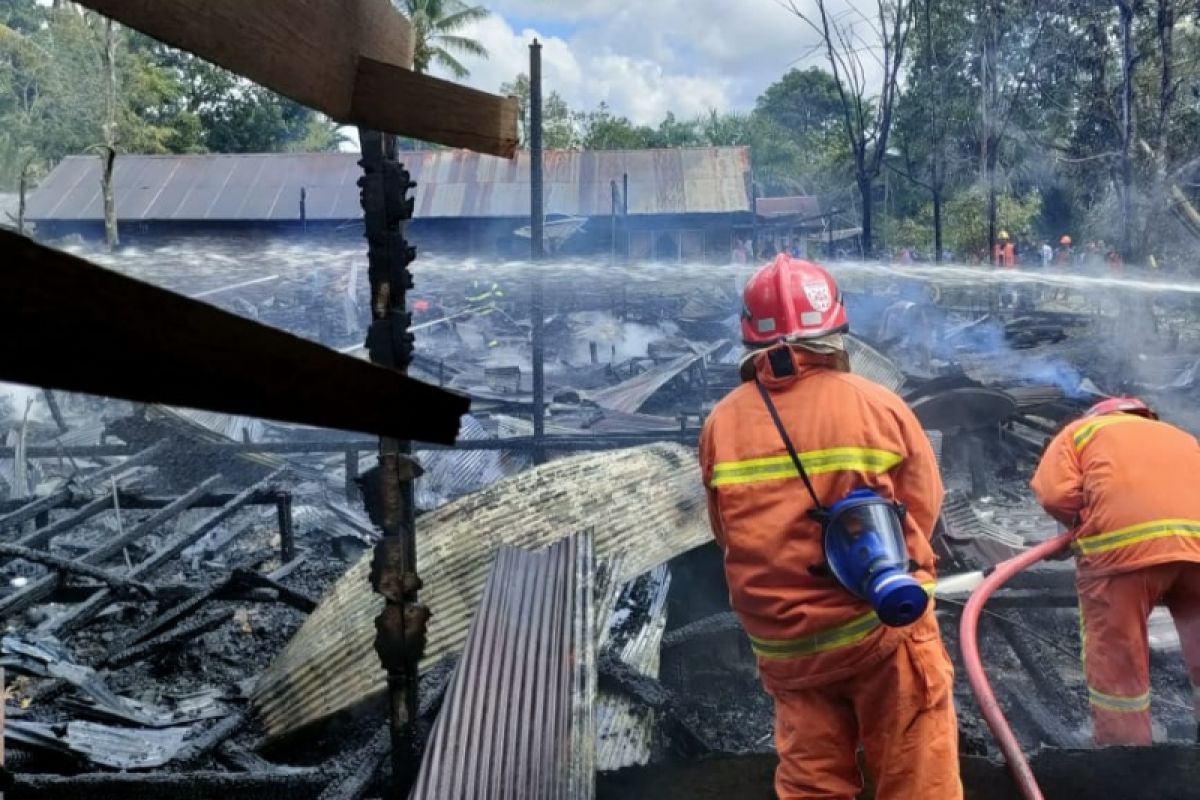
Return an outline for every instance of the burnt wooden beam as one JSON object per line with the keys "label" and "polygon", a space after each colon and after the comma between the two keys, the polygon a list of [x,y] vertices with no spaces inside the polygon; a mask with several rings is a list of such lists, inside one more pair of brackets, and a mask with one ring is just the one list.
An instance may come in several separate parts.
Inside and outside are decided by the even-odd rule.
{"label": "burnt wooden beam", "polygon": [[223,608],[206,614],[188,622],[161,635],[120,652],[105,660],[106,665],[111,668],[118,669],[146,659],[158,653],[174,649],[200,636],[218,629],[235,616],[235,608]]}
{"label": "burnt wooden beam", "polygon": [[139,402],[160,403],[445,444],[454,443],[461,415],[469,410],[468,398],[411,379],[397,371],[339,354],[325,347],[95,265],[6,231],[0,235],[0,379],[64,390],[109,396]]}
{"label": "burnt wooden beam", "polygon": [[[624,448],[659,442],[677,442],[694,447],[698,440],[700,428],[690,428],[682,431],[675,429],[669,431],[590,434],[546,434],[541,441],[546,450],[587,451]],[[339,453],[349,450],[375,452],[378,443],[371,440],[345,440],[339,441],[226,442],[189,442],[184,450],[190,454],[221,455],[266,454]],[[473,451],[519,451],[533,449],[537,443],[533,436],[515,436],[493,439],[461,440],[452,446],[424,443],[413,448],[418,452],[448,450]],[[127,445],[108,444],[61,447],[31,445],[26,447],[26,458],[48,458],[71,457],[87,458],[124,456],[134,451]],[[13,448],[0,447],[0,458],[13,458]]]}
{"label": "burnt wooden beam", "polygon": [[[18,540],[17,544],[24,547],[33,548],[38,548],[46,546],[54,536],[72,529],[95,516],[113,508],[113,502],[111,497],[100,497],[88,500],[73,513],[65,516],[54,522],[33,531]],[[59,508],[69,507],[70,502],[60,504]]]}
{"label": "burnt wooden beam", "polygon": [[106,585],[112,589],[127,594],[140,594],[144,597],[153,597],[153,589],[145,584],[124,579],[97,567],[89,565],[79,560],[57,557],[43,551],[21,546],[0,543],[0,555],[40,564],[64,574],[75,574],[92,578]]}
{"label": "burnt wooden beam", "polygon": [[285,586],[269,575],[265,575],[252,569],[236,569],[232,576],[234,582],[239,582],[249,587],[269,589],[276,592],[280,601],[304,613],[310,613],[316,609],[318,603],[315,599],[303,593]]}
{"label": "burnt wooden beam", "polygon": [[410,24],[387,0],[170,0],[83,0],[82,4],[168,44],[186,50],[319,111],[340,122],[358,124],[395,134],[510,158],[517,147],[518,102],[411,72],[413,40]]}
{"label": "burnt wooden beam", "polygon": [[[67,485],[50,494],[27,503],[7,513],[0,517],[0,531],[36,518],[41,514],[68,502],[72,496],[72,488],[87,489],[148,461],[163,452],[166,447],[166,441],[161,441],[148,448],[134,452],[123,462],[105,467],[89,474],[71,479]],[[5,331],[10,335],[17,335],[18,339],[10,339],[0,346],[0,379],[7,376],[7,364],[3,363],[9,356],[9,350],[23,350],[32,351],[37,348],[22,346],[20,335],[11,331]],[[4,304],[18,302],[20,298],[3,296],[4,289],[0,287],[0,318],[4,316]],[[48,361],[54,361],[43,354],[26,352],[24,358],[44,358]],[[0,253],[3,254],[4,237],[11,236],[0,229]],[[3,274],[8,270],[0,269],[0,286],[3,287],[8,276]],[[0,331],[4,331],[10,320],[0,320]],[[0,255],[0,264],[5,262],[4,256]]]}
{"label": "burnt wooden beam", "polygon": [[[140,539],[190,507],[191,501],[205,493],[220,480],[220,476],[212,476],[170,505],[158,511],[120,535],[106,541],[79,558],[85,564],[97,565],[119,553],[128,545]],[[61,582],[61,577],[55,573],[42,576],[16,592],[0,600],[0,619],[50,597]],[[134,575],[123,576],[128,580],[137,580]]]}
{"label": "burnt wooden beam", "polygon": [[[171,504],[179,498],[174,495],[153,495],[117,489],[117,506],[122,512],[131,511],[157,510]],[[88,508],[91,516],[114,507],[111,494],[94,498],[89,496],[77,494],[58,506],[58,510],[81,512]],[[48,530],[50,538],[71,528],[85,520],[77,518],[72,514],[49,524],[44,528],[27,535],[26,539],[45,536]],[[192,504],[192,508],[216,508],[224,505],[236,496],[236,492],[211,492],[199,498]],[[275,505],[278,501],[278,491],[268,489],[249,500],[248,505]],[[24,540],[17,541],[26,546],[40,546],[40,544],[30,544]],[[0,512],[8,507],[0,503]]]}
{"label": "burnt wooden beam", "polygon": [[[147,577],[205,535],[226,521],[243,508],[254,494],[277,481],[286,470],[281,469],[241,493],[227,504],[206,517],[198,523],[164,542],[151,554],[127,573],[125,577],[132,580],[141,580]],[[61,635],[74,632],[87,625],[110,603],[114,600],[113,593],[107,590],[101,590],[88,600],[76,606],[65,614],[44,627],[44,631]]]}
{"label": "burnt wooden beam", "polygon": [[292,768],[278,772],[256,773],[236,773],[213,771],[194,772],[106,773],[86,773],[72,776],[53,774],[17,774],[6,800],[48,800],[70,797],[89,800],[203,800],[260,800],[264,797],[285,797],[289,800],[314,800],[330,779],[321,769],[301,771]]}

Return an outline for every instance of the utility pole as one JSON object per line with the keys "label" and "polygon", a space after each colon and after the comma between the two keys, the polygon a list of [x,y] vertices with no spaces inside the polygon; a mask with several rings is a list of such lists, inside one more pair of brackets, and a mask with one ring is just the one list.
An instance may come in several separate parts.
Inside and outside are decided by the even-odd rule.
{"label": "utility pole", "polygon": [[[389,438],[380,438],[378,466],[364,476],[371,520],[384,532],[374,551],[370,576],[373,588],[384,597],[385,607],[376,620],[376,651],[388,676],[394,798],[406,797],[417,766],[413,728],[417,715],[418,666],[424,652],[428,609],[419,603],[418,593],[422,585],[416,571],[414,481],[421,472],[411,453],[411,443]],[[411,319],[406,307],[406,293],[414,285],[408,266],[415,257],[415,249],[406,242],[404,227],[413,214],[413,200],[407,194],[415,185],[397,158],[397,137],[360,127],[363,175],[359,180],[368,246],[372,320],[366,342],[371,362],[406,373],[413,355],[413,336],[409,329]]]}
{"label": "utility pole", "polygon": [[532,341],[534,462],[544,462],[545,454],[541,445],[544,435],[544,346],[543,329],[544,321],[543,290],[539,263],[544,256],[543,140],[541,46],[536,38],[530,46],[530,119],[531,171],[531,224],[532,298],[531,309]]}
{"label": "utility pole", "polygon": [[1132,160],[1133,118],[1133,74],[1135,63],[1132,39],[1132,26],[1134,13],[1133,0],[1118,0],[1119,24],[1122,52],[1121,138],[1121,256],[1127,262],[1132,260],[1132,201],[1133,183]]}
{"label": "utility pole", "polygon": [[116,54],[116,35],[113,19],[104,19],[103,56],[105,75],[105,120],[103,124],[104,143],[101,148],[102,158],[102,187],[106,244],[111,252],[119,246],[119,235],[113,183],[116,151],[117,81]]}

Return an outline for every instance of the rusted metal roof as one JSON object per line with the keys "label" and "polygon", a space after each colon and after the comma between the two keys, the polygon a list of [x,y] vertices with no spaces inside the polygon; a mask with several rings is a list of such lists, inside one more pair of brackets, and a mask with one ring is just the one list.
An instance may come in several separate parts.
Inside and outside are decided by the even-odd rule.
{"label": "rusted metal roof", "polygon": [[818,198],[814,196],[789,196],[787,197],[761,197],[757,199],[756,209],[758,216],[769,219],[774,218],[788,217],[813,218],[822,214]]}
{"label": "rusted metal roof", "polygon": [[[299,222],[302,188],[308,221],[340,221],[360,218],[358,153],[315,153],[311,154],[225,154],[162,156],[126,155],[117,157],[114,172],[117,214],[120,221],[173,222]],[[630,215],[736,213],[751,211],[749,151],[748,147],[623,151],[550,151],[545,154],[545,212],[584,217],[609,216],[612,205],[611,182],[628,178]],[[406,152],[400,159],[415,180],[415,216],[419,218],[529,218],[531,156],[522,151],[513,161],[460,150]],[[101,221],[103,217],[99,157],[74,156],[64,159],[39,186],[30,199],[26,217],[33,222]]]}
{"label": "rusted metal roof", "polygon": [[[507,545],[533,550],[555,543],[571,532],[594,528],[597,559],[623,555],[611,570],[613,580],[623,583],[711,539],[695,450],[664,442],[632,449],[559,459],[503,480],[422,516],[418,522],[418,569],[424,581],[422,600],[437,613],[430,622],[424,667],[431,667],[442,657],[460,650],[484,589],[488,568],[498,548]],[[369,552],[338,581],[259,680],[251,701],[272,740],[382,693],[387,682],[374,651],[374,619],[383,604],[368,583],[371,556]]]}
{"label": "rusted metal roof", "polygon": [[596,682],[592,536],[588,533],[570,537],[537,554],[506,546],[498,551],[460,659],[423,756],[412,800],[465,800],[525,797],[552,800],[592,800],[595,786],[593,706]]}

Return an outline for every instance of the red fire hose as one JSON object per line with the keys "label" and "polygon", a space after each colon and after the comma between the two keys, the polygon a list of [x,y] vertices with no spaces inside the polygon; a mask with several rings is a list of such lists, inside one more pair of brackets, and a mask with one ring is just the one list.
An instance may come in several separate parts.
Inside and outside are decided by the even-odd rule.
{"label": "red fire hose", "polygon": [[1043,796],[1027,760],[998,703],[985,673],[979,653],[977,639],[978,622],[984,606],[991,594],[1014,576],[1034,564],[1068,547],[1074,537],[1068,532],[1034,547],[1018,556],[998,564],[968,600],[963,611],[960,627],[960,645],[967,675],[985,719],[1004,755],[1015,782],[1025,800],[1043,800]]}

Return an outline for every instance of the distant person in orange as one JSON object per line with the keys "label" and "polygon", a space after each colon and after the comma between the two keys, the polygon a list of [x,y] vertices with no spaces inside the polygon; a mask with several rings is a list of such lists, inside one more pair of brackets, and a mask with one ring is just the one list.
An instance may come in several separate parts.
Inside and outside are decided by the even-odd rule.
{"label": "distant person in orange", "polygon": [[[848,322],[841,292],[828,272],[814,264],[783,256],[761,269],[745,287],[741,328],[748,353],[741,366],[742,384],[718,403],[701,432],[700,459],[714,536],[723,550],[732,605],[750,638],[765,688],[775,701],[778,766],[774,785],[779,799],[854,800],[864,786],[855,755],[862,748],[880,800],[957,800],[962,797],[957,754],[958,734],[952,696],[953,673],[927,593],[936,573],[929,539],[944,497],[933,449],[913,414],[899,396],[850,372],[844,337]],[[846,567],[843,548],[848,538],[879,553],[886,568],[865,577]]]}
{"label": "distant person in orange", "polygon": [[1124,264],[1122,256],[1115,246],[1109,249],[1106,257],[1107,263],[1111,271],[1118,276],[1123,274],[1124,268]]}
{"label": "distant person in orange", "polygon": [[1100,402],[1051,440],[1032,481],[1032,488],[1045,510],[1077,535],[1073,547],[1076,556],[1085,674],[1097,745],[1151,745],[1148,618],[1155,604],[1165,603],[1173,616],[1196,698],[1196,718],[1200,721],[1200,495],[1194,484],[1200,472],[1200,444],[1193,436],[1160,420],[1142,400],[1118,397]]}
{"label": "distant person in orange", "polygon": [[995,246],[994,253],[993,264],[998,267],[1006,269],[1014,269],[1016,265],[1015,252],[1015,246],[1006,230],[1001,230],[998,235],[998,239]]}
{"label": "distant person in orange", "polygon": [[1069,267],[1073,259],[1072,242],[1072,237],[1065,235],[1060,238],[1060,246],[1055,257],[1055,265],[1062,267]]}

